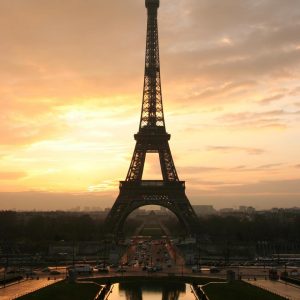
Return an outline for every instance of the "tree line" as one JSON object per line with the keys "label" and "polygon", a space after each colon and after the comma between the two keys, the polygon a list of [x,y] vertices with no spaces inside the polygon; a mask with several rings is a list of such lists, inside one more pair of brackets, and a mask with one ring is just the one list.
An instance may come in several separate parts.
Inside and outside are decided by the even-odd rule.
{"label": "tree line", "polygon": [[[102,238],[105,232],[104,224],[104,219],[87,213],[55,212],[44,212],[26,213],[11,211],[0,211],[0,241],[5,241],[24,242],[29,241],[33,242],[54,241],[96,241]],[[262,214],[255,214],[250,216],[216,215],[208,216],[199,218],[198,234],[205,239],[215,241],[245,242],[270,241],[268,242],[285,241],[300,242],[300,213],[274,213],[269,212]],[[171,232],[178,233],[181,227],[177,220],[173,218],[166,218],[164,222]],[[126,221],[125,231],[132,232],[138,226],[140,221],[133,218]]]}

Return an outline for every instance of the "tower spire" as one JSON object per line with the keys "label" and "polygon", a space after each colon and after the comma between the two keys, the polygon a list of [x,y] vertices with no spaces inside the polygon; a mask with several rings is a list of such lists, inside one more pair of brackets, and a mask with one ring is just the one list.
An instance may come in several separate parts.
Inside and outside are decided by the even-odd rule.
{"label": "tower spire", "polygon": [[160,70],[159,47],[158,36],[157,13],[159,5],[159,0],[146,0],[145,5],[147,9],[147,32],[146,43],[145,66],[144,78],[143,99],[141,115],[140,126],[139,128],[145,128],[165,127],[162,99]]}
{"label": "tower spire", "polygon": [[159,49],[157,17],[157,12],[159,5],[159,0],[146,0],[145,5],[147,9],[147,32],[146,41],[145,64],[143,95],[139,132],[134,136],[137,142],[129,169],[126,177],[126,181],[141,181],[143,173],[145,160],[147,152],[158,153],[163,180],[167,182],[175,182],[179,180],[169,146],[168,140],[170,139],[170,134],[166,133],[163,109],[161,87]]}

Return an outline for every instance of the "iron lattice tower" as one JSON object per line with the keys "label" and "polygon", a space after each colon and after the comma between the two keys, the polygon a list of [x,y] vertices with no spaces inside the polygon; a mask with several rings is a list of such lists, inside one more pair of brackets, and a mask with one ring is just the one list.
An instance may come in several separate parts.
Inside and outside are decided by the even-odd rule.
{"label": "iron lattice tower", "polygon": [[[128,172],[125,181],[121,181],[119,186],[120,192],[111,210],[106,219],[106,227],[109,232],[117,234],[122,231],[122,227],[128,215],[134,210],[142,206],[149,205],[159,205],[167,208],[175,214],[186,230],[187,233],[193,234],[197,225],[197,217],[185,193],[185,182],[179,180],[169,146],[170,135],[166,132],[162,101],[160,67],[157,16],[157,12],[159,5],[159,0],[145,0],[145,4],[147,9],[147,30],[143,97],[139,129],[138,133],[134,135],[136,144]],[[142,180],[145,160],[147,153],[158,153],[159,157],[162,175],[162,180]]]}

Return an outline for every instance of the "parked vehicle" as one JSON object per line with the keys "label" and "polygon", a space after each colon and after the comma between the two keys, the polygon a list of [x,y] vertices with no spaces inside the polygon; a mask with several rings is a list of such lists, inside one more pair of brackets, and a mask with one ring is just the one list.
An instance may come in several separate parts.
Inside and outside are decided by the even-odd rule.
{"label": "parked vehicle", "polygon": [[296,269],[294,269],[290,271],[290,275],[293,276],[298,276],[299,274],[298,270]]}
{"label": "parked vehicle", "polygon": [[147,271],[151,273],[151,272],[155,272],[157,270],[153,267],[149,266],[148,268],[147,266]]}
{"label": "parked vehicle", "polygon": [[162,271],[163,269],[161,265],[158,265],[154,266],[155,271]]}
{"label": "parked vehicle", "polygon": [[220,269],[216,267],[211,267],[210,269],[210,273],[219,273],[220,271]]}
{"label": "parked vehicle", "polygon": [[126,268],[123,267],[125,266],[119,266],[117,270],[117,272],[122,272],[120,273],[125,272],[126,272]]}
{"label": "parked vehicle", "polygon": [[49,267],[45,267],[47,268],[43,268],[42,271],[44,273],[49,273],[51,271]]}
{"label": "parked vehicle", "polygon": [[200,273],[201,271],[201,267],[197,265],[193,265],[195,266],[192,266],[192,272],[195,273]]}
{"label": "parked vehicle", "polygon": [[277,269],[273,268],[274,269],[270,269],[269,272],[269,279],[272,280],[278,280],[279,278],[278,272]]}
{"label": "parked vehicle", "polygon": [[88,274],[92,273],[93,269],[90,265],[86,264],[82,264],[81,265],[77,265],[69,267],[68,266],[68,271],[71,272],[71,271],[76,273],[79,274],[90,273]]}
{"label": "parked vehicle", "polygon": [[103,273],[108,273],[109,271],[109,267],[105,266],[101,267],[98,268],[98,272]]}

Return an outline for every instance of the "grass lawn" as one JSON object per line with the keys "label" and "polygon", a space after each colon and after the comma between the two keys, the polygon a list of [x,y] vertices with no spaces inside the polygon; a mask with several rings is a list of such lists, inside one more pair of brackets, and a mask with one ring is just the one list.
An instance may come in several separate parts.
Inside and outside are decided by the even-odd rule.
{"label": "grass lawn", "polygon": [[161,228],[155,227],[144,227],[141,232],[140,234],[142,235],[149,236],[161,236],[163,234],[163,230],[162,232]]}
{"label": "grass lawn", "polygon": [[56,284],[51,285],[35,292],[19,298],[17,299],[26,300],[80,300],[84,299],[88,300],[90,299],[92,300],[100,289],[100,287],[95,284],[87,284],[69,283],[65,281],[61,281]]}
{"label": "grass lawn", "polygon": [[222,300],[226,299],[235,300],[275,300],[281,300],[285,298],[280,297],[256,287],[253,286],[244,282],[236,281],[231,283],[225,284],[211,284],[203,288],[210,300]]}

